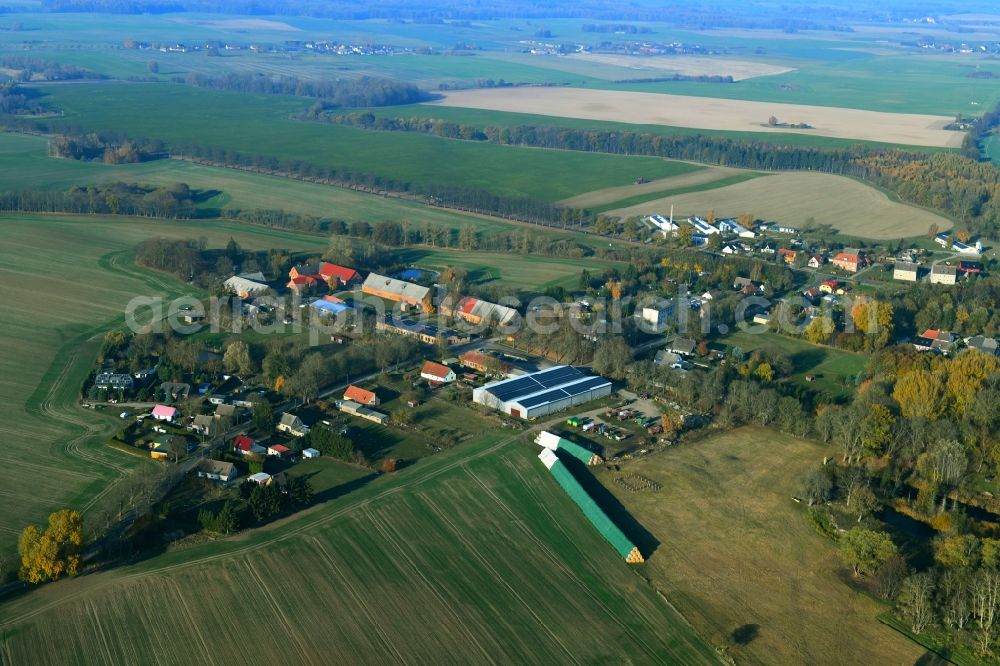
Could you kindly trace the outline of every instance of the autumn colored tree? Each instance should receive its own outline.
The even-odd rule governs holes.
[[[806,329],[805,336],[808,341],[815,344],[821,344],[829,342],[835,330],[835,326],[833,321],[830,317],[824,316],[819,316],[812,320]]]
[[[840,541],[840,554],[845,563],[851,566],[855,575],[869,575],[875,572],[880,566],[898,553],[897,548],[886,533],[878,531],[855,527],[841,536]]]
[[[253,364],[248,345],[244,341],[238,340],[229,344],[226,348],[223,359],[223,364],[226,371],[232,374],[236,374],[245,376],[253,374],[254,371]]]
[[[67,509],[63,509],[50,514],[47,529],[43,532],[33,525],[26,527],[22,533],[18,549],[21,560],[20,579],[30,583],[39,583],[57,579],[64,575],[74,576],[79,573],[84,540],[83,535],[82,520],[79,512]]]
[[[995,355],[983,354],[974,350],[969,350],[956,355],[946,367],[948,376],[946,385],[949,398],[957,414],[964,415],[970,407],[989,376],[1000,371],[1000,360]]]
[[[851,315],[856,329],[865,335],[865,345],[868,350],[875,350],[883,348],[890,342],[893,330],[893,318],[894,312],[891,303],[873,300],[866,297],[859,297],[852,306]]]
[[[942,379],[939,374],[917,368],[900,375],[893,390],[892,397],[899,404],[902,415],[908,418],[920,417],[935,420],[943,414],[945,409],[944,390]]]
[[[397,470],[398,462],[396,458],[387,458],[383,461],[382,468],[383,473],[387,474],[391,474]]]

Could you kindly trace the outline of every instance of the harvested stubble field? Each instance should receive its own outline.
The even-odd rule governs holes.
[[[560,205],[589,209],[621,201],[638,196],[653,195],[657,193],[680,188],[709,184],[735,174],[742,173],[741,170],[722,167],[709,167],[698,165],[692,165],[692,171],[678,175],[654,180],[643,183],[606,188],[585,193],[559,201]]]
[[[427,104],[511,112],[529,112],[540,115],[733,131],[794,133],[923,146],[956,147],[961,145],[963,134],[942,129],[954,118],[942,116],[882,112],[852,109],[664,94],[561,87],[526,87],[500,90],[491,89],[448,92],[443,98]],[[766,123],[772,115],[783,123],[807,123],[814,129],[795,129],[780,126],[770,127]]]
[[[799,484],[810,468],[820,463],[826,451],[820,445],[765,429],[743,428],[643,459],[624,468],[662,483],[663,489],[653,493],[633,493],[611,483],[611,471],[599,475],[627,510],[663,543],[647,561],[647,576],[706,637],[715,642],[731,636],[734,629],[743,628],[744,641],[729,640],[731,656],[739,663],[915,664],[922,649],[875,619],[884,607],[845,585],[835,545],[814,532],[801,506],[789,499],[800,491]]]
[[[736,81],[759,77],[776,75],[791,72],[795,68],[774,64],[735,59],[695,56],[655,56],[647,57],[618,54],[590,53],[575,53],[567,56],[547,59],[544,64],[558,69],[563,59],[587,65],[591,63],[605,64],[625,69],[634,78],[638,78],[646,71],[648,77],[674,73],[686,76],[731,76]]]
[[[749,212],[759,219],[774,220],[787,225],[801,227],[811,218],[816,225],[828,225],[845,235],[874,239],[897,239],[925,234],[933,223],[943,231],[954,226],[950,220],[932,212],[892,200],[883,192],[847,177],[818,173],[780,173],[750,180],[720,188],[665,197],[625,208],[614,209],[607,214],[624,217],[636,215],[662,214],[674,206],[675,216],[704,215],[711,209],[719,216],[735,216],[742,212]]]
[[[496,433],[443,454],[288,520],[227,540],[164,555],[133,566],[51,585],[8,603],[3,620],[3,654],[11,663],[58,664],[105,662],[146,663],[158,659],[171,663],[420,663],[720,663],[715,653],[641,576],[635,574],[599,536],[536,460],[536,447],[513,443],[512,436]],[[97,655],[84,647],[101,646]]]

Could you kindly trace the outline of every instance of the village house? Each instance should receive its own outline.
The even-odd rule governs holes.
[[[822,267],[826,262],[826,257],[821,254],[812,254],[807,263],[807,267],[816,269]]]
[[[901,261],[896,261],[894,265],[893,274],[893,279],[905,281],[916,282],[919,276],[919,264]]]
[[[793,266],[799,255],[799,251],[788,249],[782,248],[777,250],[777,254],[782,258],[785,264]]]
[[[684,365],[684,359],[681,355],[671,351],[663,350],[658,350],[654,357],[654,365],[658,367],[668,367],[674,369],[683,369]]]
[[[266,449],[260,445],[253,439],[244,434],[239,434],[233,441],[233,449],[234,453],[244,456],[249,454],[262,455],[266,454]]]
[[[97,375],[95,381],[95,386],[99,389],[119,390],[124,391],[131,390],[135,384],[132,375],[125,373],[120,373],[102,372]]]
[[[764,291],[763,285],[754,282],[748,278],[740,277],[736,277],[733,284],[733,288],[746,296],[762,295]]]
[[[276,427],[278,431],[286,433],[296,437],[304,437],[309,431],[309,427],[304,424],[300,418],[290,413],[286,412],[281,415],[279,422]]]
[[[435,384],[439,384],[450,383],[456,380],[456,374],[452,369],[445,365],[431,361],[426,361],[421,370],[421,378]]]
[[[955,285],[957,278],[957,268],[953,266],[949,266],[944,264],[936,264],[931,267],[930,280],[931,284]]]
[[[693,355],[696,347],[696,341],[691,339],[682,337],[676,337],[665,346],[665,349],[676,354],[687,357]]]
[[[820,283],[819,286],[819,291],[825,294],[833,294],[837,292],[839,288],[839,281],[831,278]]]
[[[215,419],[229,419],[230,424],[236,424],[241,423],[246,413],[245,410],[233,404],[222,403],[217,405],[214,415]]]
[[[226,483],[235,479],[237,475],[237,471],[236,467],[233,463],[214,460],[206,458],[201,460],[195,468],[198,478],[206,478],[215,481]]]
[[[433,312],[432,294],[431,289],[417,284],[396,279],[374,273],[370,273],[362,285],[362,292],[371,295],[391,301],[418,308],[426,312]]]
[[[178,416],[178,412],[177,408],[161,404],[157,404],[153,409],[151,413],[152,418],[156,420],[170,422],[172,423]]]
[[[674,311],[674,304],[672,300],[662,300],[650,306],[643,307],[639,312],[638,315],[642,323],[651,328],[653,332],[662,332],[666,327],[669,320],[673,315]]]
[[[356,402],[361,405],[376,406],[380,405],[380,400],[374,391],[367,390],[354,385],[348,386],[343,395],[343,399]]]
[[[196,434],[202,436],[208,436],[212,429],[215,419],[213,415],[201,414],[195,416],[191,425],[190,426],[190,430]]]
[[[833,265],[846,272],[855,273],[859,271],[865,264],[865,259],[862,253],[856,250],[840,251],[832,260]]]
[[[989,355],[998,355],[998,349],[1000,345],[996,339],[979,335],[971,337],[966,340],[966,345],[970,348]]]
[[[321,452],[314,448],[309,447],[302,450],[302,454],[303,458],[310,459],[317,458],[321,457]]]
[[[280,444],[272,444],[267,447],[267,455],[282,458],[289,457],[292,453],[292,449]]]
[[[913,342],[913,347],[919,351],[936,351],[945,354],[951,351],[954,346],[956,339],[956,335],[948,331],[933,329],[928,329],[915,338]]]

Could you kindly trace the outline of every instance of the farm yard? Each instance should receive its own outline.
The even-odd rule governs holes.
[[[757,219],[775,219],[784,224],[801,227],[827,225],[844,235],[879,240],[914,237],[925,234],[932,224],[945,231],[954,224],[941,215],[893,200],[879,190],[846,177],[828,174],[799,172],[770,175],[711,190],[691,192],[649,201],[624,208],[609,210],[608,214],[624,217],[636,215],[665,214],[673,204],[676,216],[703,215],[710,209],[720,216],[751,212]]]
[[[644,124],[656,124],[726,131],[798,133],[863,140],[937,147],[959,147],[963,134],[942,129],[954,118],[943,116],[881,112],[839,108],[638,92],[594,90],[579,88],[533,88],[508,90],[473,90],[449,92],[441,99],[427,104],[511,112],[532,112],[536,114]],[[794,129],[787,127],[769,127],[767,121],[773,115],[783,123],[808,123],[813,129]]]
[[[502,434],[487,434],[476,444],[436,456],[429,464],[403,471],[293,518],[222,542],[170,553],[132,566],[72,580],[10,602],[5,609],[3,652],[8,661],[44,664],[86,663],[95,656],[84,647],[100,644],[101,660],[143,662],[159,657],[174,662],[265,663],[291,658],[301,663],[327,662],[380,663],[390,654],[403,661],[465,663],[590,662],[607,661],[719,664],[719,657],[642,577],[635,574],[593,529],[536,458],[539,449]]]
[[[816,465],[827,452],[822,446],[769,430],[741,428],[625,465],[622,472],[648,478],[662,486],[662,490],[635,492],[613,481],[614,472],[599,471],[600,478],[622,504],[661,544],[647,561],[647,577],[710,641],[726,641],[737,663],[829,663],[832,654],[840,664],[915,663],[922,653],[918,646],[875,619],[884,607],[843,584],[835,545],[815,532],[805,517],[803,506],[791,501],[807,469]]]

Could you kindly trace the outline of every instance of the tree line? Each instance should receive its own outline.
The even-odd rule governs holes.
[[[212,76],[192,72],[183,80],[186,84],[198,87],[254,94],[285,95],[318,98],[323,101],[317,103],[322,108],[351,107],[375,107],[416,103],[427,99],[428,95],[413,84],[382,77],[363,76],[355,79],[309,81],[286,75],[274,76],[256,72],[229,72],[220,76]]]
[[[38,79],[49,81],[56,81],[90,79],[102,79],[107,77],[77,66],[21,55],[5,55],[0,57],[0,67],[18,70],[16,77],[18,81],[25,82]]]
[[[125,215],[171,219],[185,219],[194,217],[196,211],[193,194],[186,184],[180,183],[160,187],[115,182],[107,184],[86,186],[75,186],[65,191],[41,191],[37,190],[0,193],[0,212],[30,212]]]

